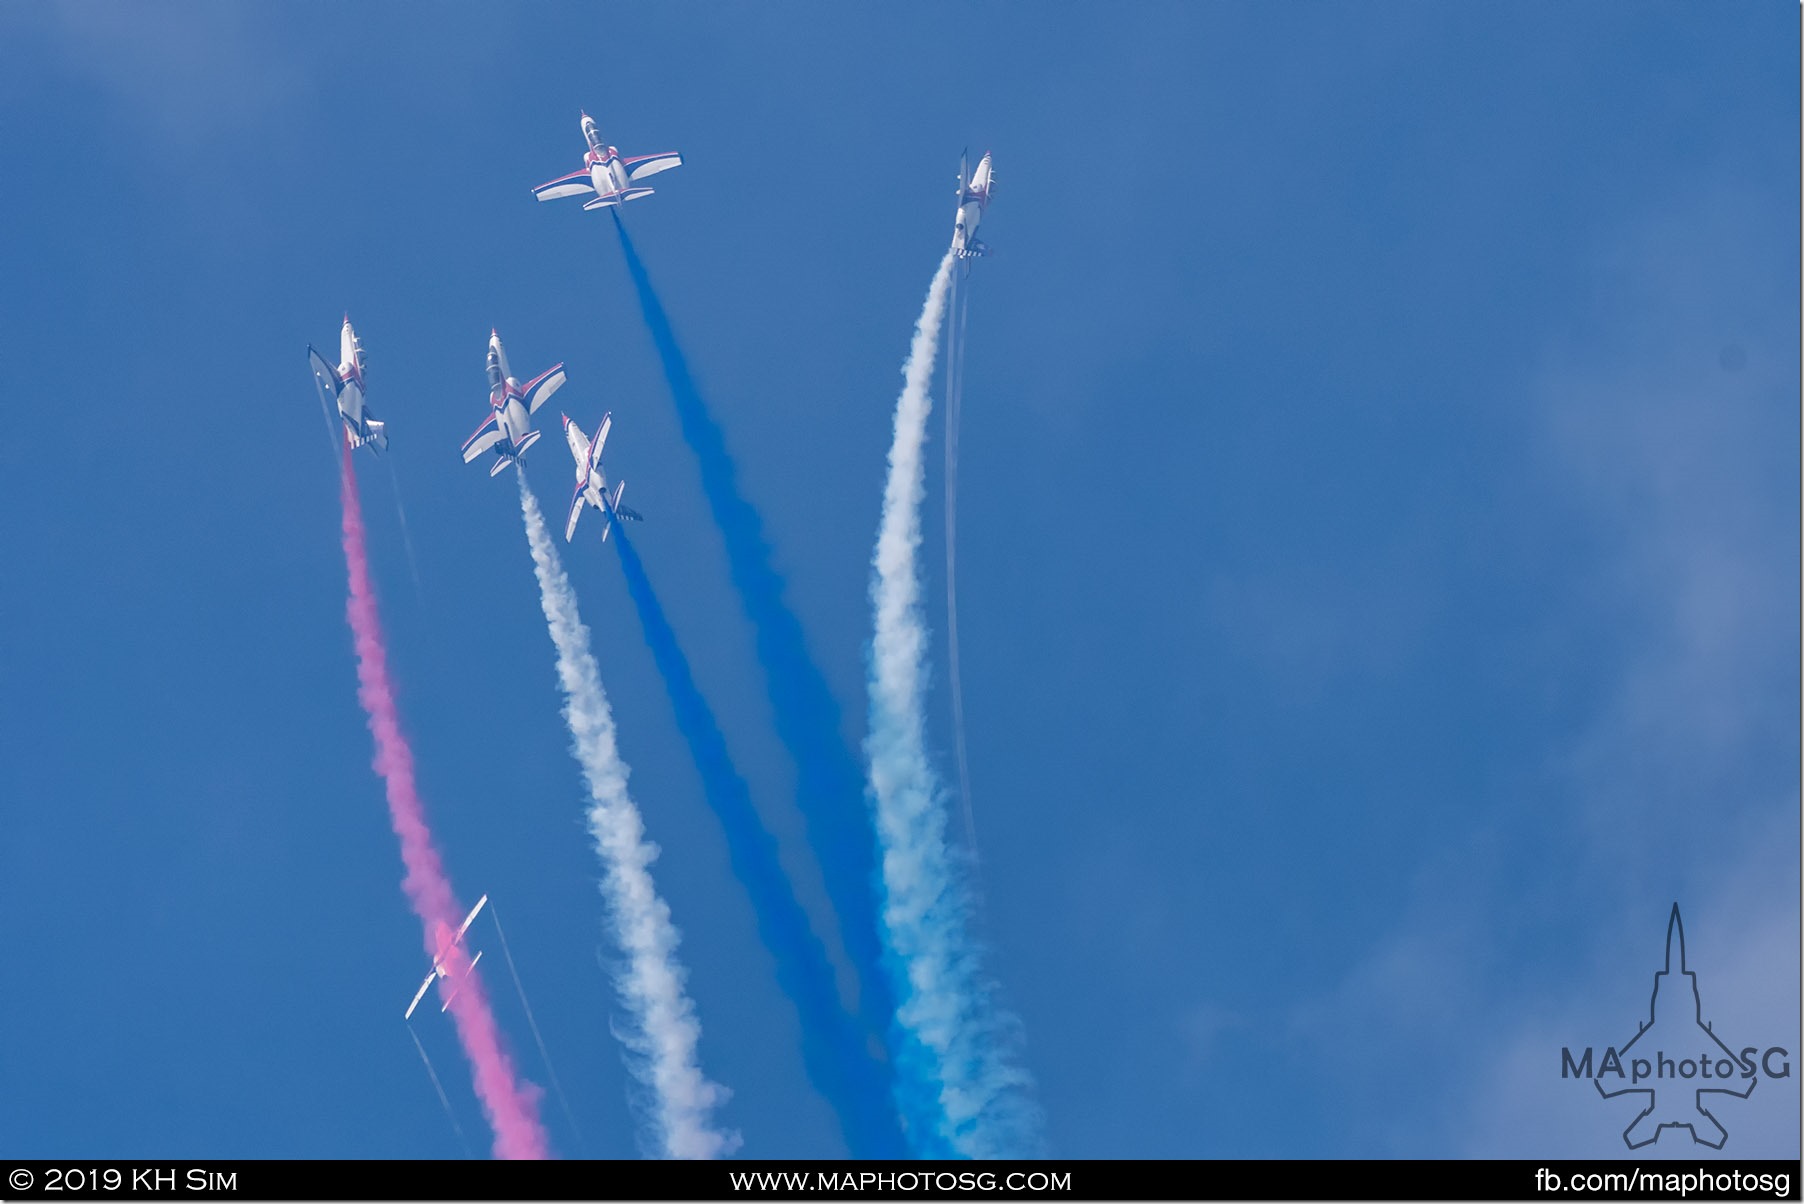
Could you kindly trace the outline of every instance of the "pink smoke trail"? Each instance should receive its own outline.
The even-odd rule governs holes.
[[[421,924],[428,959],[438,955],[440,934],[454,930],[465,914],[451,887],[425,818],[425,808],[417,792],[412,752],[402,732],[388,671],[377,606],[369,570],[361,507],[348,446],[341,467],[342,536],[350,587],[346,610],[356,649],[359,696],[377,749],[373,766],[383,779],[393,827],[400,841],[406,872],[402,886]],[[549,1143],[537,1113],[538,1087],[518,1078],[502,1043],[484,988],[459,947],[446,959],[452,983],[461,983],[449,1007],[459,1039],[472,1067],[474,1086],[495,1135],[494,1154],[497,1158],[528,1159],[549,1157]]]

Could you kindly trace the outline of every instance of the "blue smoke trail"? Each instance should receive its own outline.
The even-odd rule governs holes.
[[[734,870],[751,897],[761,938],[775,959],[779,983],[800,1013],[804,1058],[809,1077],[837,1112],[847,1145],[856,1158],[900,1158],[907,1153],[888,1095],[887,1075],[866,1049],[862,1031],[843,1010],[828,957],[795,896],[780,864],[775,840],[764,827],[752,803],[747,786],[730,759],[723,734],[693,678],[690,667],[622,524],[616,524],[614,541],[644,636],[668,690],[678,725],[702,778],[707,798],[724,829]]]
[[[840,736],[840,707],[807,650],[800,624],[784,600],[784,581],[774,568],[759,514],[739,491],[735,464],[692,376],[668,318],[618,214],[615,225],[646,324],[658,351],[685,439],[698,459],[705,495],[728,552],[730,574],[755,633],[756,648],[781,739],[798,768],[798,803],[859,982],[860,1010],[875,1033],[888,1034],[894,1023],[894,1003],[885,971],[878,925],[874,836],[866,809],[862,769]]]

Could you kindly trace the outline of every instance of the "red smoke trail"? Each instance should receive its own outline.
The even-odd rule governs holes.
[[[367,558],[364,524],[348,447],[344,448],[341,472],[343,543],[350,583],[347,616],[354,635],[361,703],[377,747],[374,767],[384,781],[392,825],[400,841],[407,872],[402,885],[421,924],[428,959],[439,954],[439,934],[456,929],[464,914],[445,873],[416,788],[413,757],[400,726]],[[495,1134],[494,1155],[500,1158],[548,1158],[548,1139],[537,1115],[538,1088],[517,1078],[510,1058],[505,1054],[483,985],[464,955],[460,947],[446,959],[453,983],[461,982],[450,1007],[458,1036],[472,1067],[475,1089]]]

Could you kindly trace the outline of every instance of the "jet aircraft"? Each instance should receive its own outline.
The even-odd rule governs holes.
[[[958,204],[952,250],[961,260],[989,254],[989,247],[975,237],[978,226],[990,200],[992,192],[992,156],[986,151],[974,172],[968,172],[968,158],[962,155],[957,188]]]
[[[601,465],[602,450],[611,428],[611,413],[604,415],[593,441],[588,440],[577,425],[567,415],[563,415],[563,424],[569,446],[576,464],[576,481],[566,526],[566,542],[571,541],[585,506],[594,506],[608,518],[602,534],[603,543],[608,539],[614,519],[642,521],[642,515],[619,504],[626,482],[618,482],[610,498],[605,473]]]
[[[596,196],[584,204],[584,210],[604,208],[652,195],[654,188],[634,186],[637,181],[682,164],[681,153],[669,152],[622,158],[616,148],[603,142],[593,119],[585,111],[581,116],[581,128],[588,145],[580,170],[535,187],[533,191],[538,200],[543,201],[593,192]]]
[[[488,347],[486,366],[490,393],[491,412],[487,419],[463,445],[463,458],[467,464],[492,447],[499,455],[490,471],[491,478],[511,464],[522,462],[523,453],[539,438],[540,432],[532,429],[531,417],[566,380],[562,362],[523,385],[510,374],[503,346],[498,334],[492,329]]]
[[[451,953],[462,946],[464,937],[472,922],[488,901],[485,893],[455,932],[442,922],[438,923],[437,940],[438,952],[434,958],[432,967],[404,1013],[404,1019],[409,1019],[426,992],[436,979],[450,978],[457,968],[451,964]],[[474,969],[482,954],[479,950],[458,975],[459,981],[441,1007],[441,1012],[448,1009],[462,983]]]
[[[373,450],[386,450],[388,444],[384,423],[375,419],[365,401],[366,354],[347,314],[341,332],[341,356],[336,368],[327,361],[310,344],[308,348],[311,367],[322,395],[333,399],[345,428],[345,438],[352,449],[371,444]]]

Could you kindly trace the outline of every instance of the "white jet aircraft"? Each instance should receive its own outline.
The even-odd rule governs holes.
[[[437,940],[438,952],[434,958],[432,967],[404,1013],[404,1019],[409,1019],[426,992],[436,979],[452,977],[453,969],[448,963],[451,952],[462,944],[464,936],[477,915],[488,902],[485,893],[455,932],[441,922],[438,926]],[[458,986],[454,988],[441,1007],[441,1012],[447,1010],[462,982],[473,971],[482,954],[480,950],[463,969]]]
[[[384,422],[375,420],[365,401],[366,356],[361,341],[356,335],[347,313],[341,332],[341,361],[335,368],[309,344],[308,350],[311,367],[322,395],[332,397],[343,422],[347,441],[352,449],[368,445],[384,451],[388,445]]]
[[[562,362],[523,385],[510,374],[502,343],[497,333],[492,329],[488,347],[486,366],[490,391],[491,412],[488,418],[463,445],[463,459],[468,464],[492,447],[499,455],[490,471],[491,478],[511,464],[522,462],[523,453],[539,438],[541,432],[532,429],[531,417],[566,380]]]
[[[610,498],[606,476],[600,462],[602,450],[611,428],[611,413],[604,416],[592,442],[585,437],[576,423],[564,414],[563,423],[568,443],[576,464],[576,482],[566,526],[566,542],[571,541],[585,506],[593,506],[607,516],[607,522],[603,529],[602,542],[606,541],[616,518],[621,520],[642,521],[642,515],[619,504],[626,482],[619,481]]]
[[[580,170],[533,188],[537,200],[543,201],[593,192],[595,196],[583,206],[585,210],[605,208],[650,195],[655,191],[649,187],[635,187],[634,182],[682,164],[681,153],[669,152],[623,158],[614,146],[603,144],[595,121],[585,112],[581,116],[581,127],[588,144]]]
[[[990,200],[992,191],[992,156],[986,151],[974,172],[967,172],[968,158],[962,155],[957,188],[958,204],[952,250],[961,260],[988,254],[990,248],[975,237],[978,226]]]

